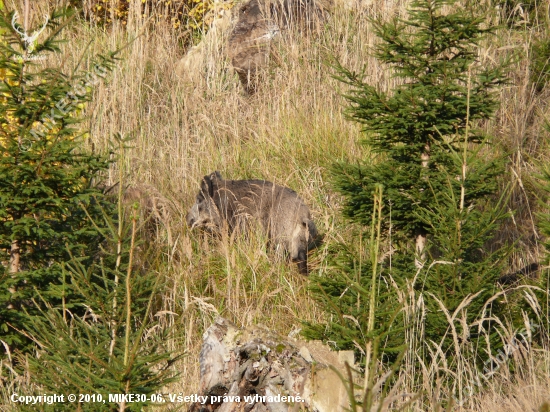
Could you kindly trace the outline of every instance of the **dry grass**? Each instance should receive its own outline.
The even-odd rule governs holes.
[[[167,246],[170,270],[165,274],[171,291],[165,300],[165,309],[179,315],[171,320],[181,332],[181,347],[191,355],[178,368],[186,378],[170,390],[175,392],[194,393],[198,380],[198,365],[196,361],[202,334],[217,313],[240,325],[262,323],[285,334],[300,328],[299,319],[319,320],[322,315],[308,295],[306,279],[299,275],[293,266],[275,259],[266,252],[265,241],[259,234],[244,238],[223,237],[221,241],[188,231],[184,223],[185,212],[193,202],[202,176],[217,169],[227,178],[262,178],[293,188],[311,206],[315,221],[328,240],[341,234],[338,213],[338,199],[332,192],[327,181],[327,168],[335,159],[351,159],[362,156],[362,149],[355,144],[360,137],[357,126],[344,119],[341,108],[342,99],[335,91],[337,84],[325,66],[328,50],[341,49],[345,62],[359,65],[366,56],[361,35],[355,38],[353,48],[362,54],[347,55],[353,15],[343,12],[338,18],[339,32],[324,31],[318,39],[285,37],[274,52],[274,64],[264,75],[265,82],[257,95],[251,98],[245,95],[224,57],[223,47],[205,56],[205,69],[200,84],[191,86],[176,74],[176,67],[182,53],[169,31],[156,28],[133,42],[123,54],[123,58],[106,86],[98,89],[94,105],[89,108],[91,115],[91,135],[96,148],[106,148],[113,133],[131,134],[134,138],[119,167],[124,167],[128,180],[152,185],[175,205],[171,230],[175,243]],[[126,39],[126,32],[95,33],[94,52],[119,47]],[[322,264],[323,249],[312,257],[313,264]],[[359,34],[370,33],[363,27],[352,27]],[[76,41],[68,47],[81,46],[82,42]]]
[[[330,58],[337,57],[344,66],[359,70],[366,64],[369,81],[389,90],[395,80],[367,52],[376,41],[367,17],[404,15],[406,0],[369,2],[362,10],[350,11],[338,6],[327,23],[312,36],[286,32],[273,51],[272,65],[263,73],[260,91],[252,98],[244,94],[226,59],[223,38],[204,57],[200,83],[190,85],[177,75],[177,64],[184,54],[171,27],[149,26],[134,18],[126,28],[115,26],[107,31],[77,21],[58,60],[70,69],[82,54],[89,56],[118,48],[132,39],[107,83],[96,88],[94,102],[88,107],[90,134],[89,144],[104,151],[115,133],[134,136],[131,147],[111,170],[110,183],[116,182],[120,166],[130,183],[150,184],[173,205],[169,221],[171,242],[161,232],[158,241],[166,256],[164,266],[158,268],[159,275],[164,276],[170,292],[165,296],[162,309],[178,315],[164,315],[166,324],[174,324],[180,336],[168,345],[189,355],[177,367],[184,379],[168,390],[172,392],[195,393],[199,375],[197,358],[203,333],[217,313],[242,326],[258,322],[285,334],[300,328],[299,320],[321,320],[323,315],[307,293],[307,280],[292,266],[273,258],[266,250],[265,241],[259,234],[244,238],[223,236],[221,240],[188,231],[184,215],[193,202],[202,176],[215,170],[230,179],[261,178],[295,189],[312,209],[314,219],[325,238],[325,246],[345,238],[349,230],[339,214],[339,198],[331,189],[328,169],[335,161],[365,158],[369,153],[356,143],[362,138],[359,127],[344,118],[338,82],[331,77]],[[547,137],[540,134],[542,119],[549,119],[548,88],[539,95],[530,88],[527,58],[520,58],[511,67],[512,83],[501,90],[502,105],[496,118],[486,128],[498,138],[493,148],[512,157],[510,179],[516,184],[511,204],[517,213],[502,237],[519,241],[522,247],[513,264],[519,266],[539,259],[538,238],[534,225],[533,173],[537,167],[533,160],[546,161]],[[506,376],[504,372],[490,381],[488,387],[473,395],[460,410],[477,411],[535,410],[549,397],[548,370],[550,356],[546,353],[525,356],[522,375]],[[442,356],[417,371],[414,354],[420,344],[412,335],[409,367],[404,369],[403,392],[424,390],[425,395],[410,410],[431,410],[450,395],[447,389],[466,384],[475,373],[468,363],[468,348],[455,348],[464,361],[455,385]],[[514,49],[527,54],[534,35],[503,29],[480,54],[487,65]],[[421,308],[411,291],[403,291],[411,321],[419,320]],[[312,255],[313,267],[322,271],[326,247],[322,247]],[[411,387],[407,382],[419,382],[419,374],[424,387]],[[502,336],[514,336],[514,331],[503,328]],[[43,14],[35,8],[34,17]],[[35,7],[44,7],[44,0]]]
[[[530,355],[534,362],[524,366],[524,371],[519,375],[514,376],[514,378],[501,378],[494,381],[485,392],[477,396],[475,401],[476,405],[470,410],[475,411],[498,411],[505,412],[528,411],[543,411],[542,406],[550,403],[550,380],[547,378],[550,372],[548,368],[549,365],[548,352],[541,354],[534,354]]]

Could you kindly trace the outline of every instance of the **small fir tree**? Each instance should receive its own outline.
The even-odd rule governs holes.
[[[86,151],[82,144],[82,133],[78,127],[82,119],[77,113],[90,98],[91,87],[113,67],[113,57],[103,58],[86,74],[67,76],[60,69],[49,67],[47,58],[59,51],[59,33],[70,17],[69,10],[53,11],[45,24],[31,29],[18,24],[17,14],[6,9],[0,11],[0,263],[0,338],[9,345],[21,347],[26,341],[20,332],[24,329],[23,309],[30,313],[38,313],[40,302],[44,301],[54,307],[67,297],[60,288],[63,264],[73,256],[90,256],[89,250],[96,250],[102,239],[100,228],[88,222],[82,206],[87,206],[87,213],[97,217],[101,216],[98,206],[101,202],[101,193],[93,187],[95,177],[108,167],[108,159]],[[29,39],[26,32],[41,34]]]
[[[458,151],[463,140],[465,128],[469,128],[468,142],[478,143],[484,140],[483,132],[471,128],[477,121],[491,118],[498,104],[494,89],[504,82],[502,68],[481,67],[478,61],[477,46],[493,28],[482,28],[484,18],[470,16],[466,10],[442,13],[443,6],[452,6],[455,1],[439,0],[418,0],[411,3],[409,21],[396,20],[386,23],[374,22],[375,32],[381,39],[373,54],[387,66],[399,83],[389,94],[367,83],[358,75],[338,65],[339,80],[352,87],[346,99],[351,103],[347,115],[364,125],[365,142],[378,156],[367,164],[355,165],[341,163],[336,168],[335,179],[336,187],[346,198],[344,214],[354,221],[366,225],[370,222],[373,187],[379,182],[384,184],[385,201],[392,204],[392,221],[397,241],[413,239],[421,256],[430,227],[417,215],[420,208],[433,204],[433,196],[446,191],[446,179],[440,173],[441,168],[454,172],[451,151]],[[470,177],[466,207],[494,193],[497,187],[495,178],[503,170],[494,162],[482,176]]]
[[[312,275],[310,287],[311,292],[330,314],[329,320],[324,324],[305,322],[302,334],[308,339],[318,339],[329,342],[335,350],[356,350],[356,361],[366,369],[371,368],[378,360],[376,355],[381,354],[386,360],[397,361],[398,355],[403,353],[404,334],[402,314],[400,310],[403,304],[396,295],[393,282],[381,273],[379,265],[380,237],[382,201],[381,187],[374,199],[375,207],[369,239],[362,233],[353,233],[351,241],[347,244],[340,243],[332,246],[327,261],[331,276],[320,276]]]
[[[328,261],[331,273],[336,275],[332,277],[312,276],[310,289],[329,311],[332,316],[327,325],[305,322],[303,334],[306,338],[330,341],[337,350],[347,350],[370,346],[376,338],[380,344],[380,336],[389,337],[381,351],[392,358],[400,352],[403,341],[402,329],[393,325],[402,305],[396,297],[390,280],[382,277],[378,263],[379,259],[382,201],[382,189],[380,185],[374,198],[375,210],[373,214],[369,240],[363,233],[354,233],[352,242],[348,244],[337,244],[332,246]],[[369,361],[364,357],[360,357],[360,362]]]
[[[153,397],[177,376],[172,366],[182,355],[177,351],[169,350],[166,346],[171,336],[170,328],[161,324],[160,318],[154,314],[165,288],[163,277],[151,270],[137,270],[135,261],[137,249],[144,249],[137,237],[139,215],[136,204],[131,217],[131,227],[120,220],[113,220],[105,211],[104,218],[109,223],[99,256],[89,259],[75,258],[66,264],[62,285],[73,295],[71,308],[54,308],[44,301],[45,308],[39,315],[28,316],[29,329],[28,333],[36,344],[38,356],[27,356],[30,378],[37,394],[58,393],[90,394],[94,397],[78,404],[78,411],[141,411],[144,407],[169,401],[168,395],[165,400]],[[44,411],[75,410],[75,403],[66,402],[42,406]],[[108,394],[135,394],[131,403],[126,403],[122,398],[111,402]],[[159,254],[150,254],[146,259],[152,267]]]
[[[427,309],[425,322],[427,338],[443,343],[443,350],[449,349],[452,343],[449,334],[449,320],[442,312],[444,308],[452,314],[467,301],[468,303],[458,314],[453,326],[458,331],[471,339],[477,339],[481,329],[490,330],[493,324],[490,319],[493,314],[499,317],[505,314],[509,317],[516,308],[505,308],[499,300],[492,301],[491,306],[485,307],[498,290],[497,283],[511,248],[505,245],[488,245],[508,214],[505,207],[506,195],[500,197],[499,201],[491,202],[478,199],[467,206],[466,201],[470,187],[469,180],[486,176],[488,168],[495,167],[476,151],[467,149],[465,139],[463,152],[450,154],[455,165],[452,171],[464,170],[460,180],[460,187],[455,188],[456,174],[443,169],[440,172],[447,182],[447,188],[441,193],[432,193],[434,199],[431,204],[418,210],[418,218],[428,226],[430,235],[427,246],[427,254],[431,263],[419,270],[413,287],[427,295],[424,301]],[[491,341],[493,351],[500,349],[502,342],[498,339]],[[477,361],[482,362],[486,353],[479,353]],[[479,327],[474,327],[477,321]]]
[[[443,341],[444,351],[452,343],[448,333],[449,323],[442,308],[452,313],[473,295],[476,302],[469,302],[465,310],[468,327],[484,317],[485,303],[494,291],[505,253],[505,248],[489,254],[484,250],[505,216],[501,202],[495,205],[490,202],[498,190],[497,178],[504,170],[502,159],[482,158],[479,151],[489,139],[476,125],[492,116],[497,106],[496,87],[504,83],[503,67],[482,67],[478,59],[478,45],[494,28],[483,28],[483,18],[472,16],[469,11],[455,7],[454,1],[434,0],[416,0],[411,3],[408,21],[395,19],[387,23],[374,22],[375,31],[381,40],[373,54],[390,69],[398,84],[388,93],[363,81],[362,76],[337,65],[340,80],[350,86],[348,116],[364,125],[365,144],[374,150],[374,158],[359,164],[339,163],[334,170],[335,187],[344,195],[344,215],[352,221],[365,226],[370,225],[373,214],[373,194],[378,183],[384,186],[384,216],[382,220],[391,253],[391,266],[387,260],[381,269],[381,277],[390,277],[403,290],[411,286],[421,294],[427,308],[420,344]],[[332,315],[337,304],[341,313],[354,313],[359,310],[346,303],[341,295],[327,293],[327,284],[331,283],[331,290],[345,291],[349,281],[342,270],[335,270],[329,280],[316,280],[311,288]],[[305,330],[311,337],[334,337],[340,333],[334,325],[328,324],[321,328]],[[406,339],[406,331],[395,339]],[[363,299],[363,311],[370,310]],[[383,301],[391,302],[391,298],[385,296]],[[381,311],[379,320],[385,319]],[[354,327],[349,321],[346,326]]]

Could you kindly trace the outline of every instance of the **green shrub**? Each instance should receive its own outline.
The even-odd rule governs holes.
[[[486,249],[506,216],[502,201],[496,201],[498,180],[504,169],[504,161],[479,153],[490,141],[476,125],[492,117],[498,105],[496,89],[505,82],[503,66],[483,67],[478,59],[478,46],[495,28],[484,28],[484,20],[446,0],[416,0],[411,3],[408,20],[394,19],[386,23],[374,22],[375,30],[381,41],[375,48],[374,55],[386,65],[398,82],[389,93],[364,81],[363,76],[336,65],[339,80],[350,87],[346,97],[350,105],[347,110],[349,117],[363,125],[366,145],[375,153],[374,157],[358,164],[340,163],[334,167],[334,185],[344,198],[344,215],[356,224],[369,227],[374,220],[376,202],[371,201],[379,185],[383,186],[383,206],[380,221],[384,241],[391,257],[382,266],[374,265],[372,271],[379,274],[377,304],[376,328],[365,328],[361,314],[375,309],[356,291],[359,286],[367,290],[372,289],[374,281],[357,282],[352,274],[363,277],[356,263],[368,261],[357,256],[349,256],[323,279],[314,279],[312,290],[334,321],[305,331],[313,338],[333,338],[347,348],[359,334],[366,335],[380,327],[387,328],[392,305],[405,304],[403,295],[414,294],[426,310],[415,327],[422,360],[429,360],[429,345],[435,344],[449,356],[449,367],[455,367],[458,357],[450,330],[455,329],[476,343],[481,336],[454,323],[463,315],[467,329],[478,321],[487,331],[492,325],[488,314],[503,314],[504,308],[497,303],[485,306],[497,289],[496,283],[508,249],[495,246],[495,252]],[[411,343],[407,330],[412,326],[408,320],[387,340],[390,348]],[[351,322],[342,315],[351,315],[359,322]],[[356,331],[343,333],[344,327]],[[451,322],[448,313],[457,315]]]
[[[158,299],[163,295],[165,285],[164,278],[151,270],[136,269],[135,260],[139,242],[137,226],[139,215],[136,207],[130,217],[131,225],[124,225],[121,220],[112,220],[106,212],[103,217],[109,224],[101,250],[96,256],[89,259],[75,258],[66,263],[61,286],[71,295],[70,305],[55,309],[44,302],[45,308],[41,313],[28,317],[28,334],[36,344],[36,356],[26,356],[33,388],[37,388],[35,393],[93,394],[102,396],[104,402],[84,402],[79,404],[79,411],[116,411],[120,410],[139,411],[152,404],[150,396],[161,392],[161,388],[174,380],[176,375],[171,366],[180,357],[179,352],[167,349],[166,345],[170,338],[170,329],[160,324],[160,318],[154,316]],[[126,404],[109,402],[109,394],[130,394],[139,395],[137,401]],[[41,406],[46,410],[75,410],[75,403],[67,402]],[[157,260],[154,253],[145,257],[150,264]]]
[[[42,66],[37,60],[59,51],[59,30],[69,16],[67,10],[52,12],[46,29],[51,33],[31,43],[26,42],[16,30],[23,31],[22,26],[12,26],[13,12],[0,10],[0,156],[0,263],[0,338],[12,348],[23,348],[28,342],[20,332],[25,329],[24,310],[31,314],[38,314],[44,306],[41,302],[47,303],[48,307],[58,307],[67,296],[61,287],[64,264],[74,257],[80,256],[90,258],[103,240],[102,227],[91,224],[86,217],[86,213],[99,219],[102,208],[108,208],[94,182],[109,165],[107,157],[85,151],[82,144],[83,133],[78,127],[82,119],[79,115],[81,106],[89,100],[91,87],[113,66],[113,57],[99,59],[90,72],[68,77],[60,69]]]

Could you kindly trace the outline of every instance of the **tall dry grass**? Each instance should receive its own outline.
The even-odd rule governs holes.
[[[340,198],[331,188],[329,169],[335,161],[368,159],[368,150],[357,143],[363,138],[358,126],[344,118],[340,84],[332,76],[331,59],[336,58],[345,66],[359,71],[366,67],[366,79],[388,91],[394,83],[389,72],[368,54],[376,41],[369,18],[405,16],[407,0],[370,1],[353,11],[336,4],[329,17],[314,33],[285,32],[273,48],[271,64],[261,75],[261,85],[257,94],[249,97],[243,91],[226,58],[226,33],[207,48],[198,82],[192,85],[176,72],[177,65],[185,52],[171,26],[143,21],[136,1],[127,26],[117,25],[106,29],[78,21],[65,34],[68,40],[57,60],[69,71],[82,56],[90,56],[127,45],[116,68],[105,83],[94,89],[94,100],[87,109],[90,132],[88,144],[96,150],[107,150],[114,133],[133,136],[131,146],[114,166],[106,180],[115,184],[121,167],[128,183],[153,185],[172,207],[165,223],[170,231],[160,230],[156,244],[164,253],[164,263],[155,268],[169,286],[160,308],[165,324],[174,325],[178,335],[168,345],[175,351],[184,351],[188,355],[176,366],[183,379],[167,391],[188,394],[196,392],[199,374],[198,356],[202,334],[218,313],[241,326],[259,322],[285,335],[300,328],[300,319],[314,321],[324,317],[307,292],[307,279],[299,275],[294,267],[268,253],[263,236],[255,233],[246,238],[223,236],[219,239],[188,231],[183,217],[194,200],[201,177],[217,169],[230,179],[261,178],[295,189],[311,208],[313,216],[326,243],[311,256],[312,269],[325,273],[326,245],[346,239],[351,230],[339,214]],[[520,247],[512,263],[517,266],[541,259],[533,214],[536,209],[532,177],[537,168],[535,160],[547,162],[548,137],[541,134],[541,123],[550,117],[548,86],[542,93],[535,93],[529,82],[529,50],[536,33],[531,27],[519,32],[503,26],[479,53],[484,64],[491,64],[515,50],[521,57],[510,66],[511,83],[501,90],[501,107],[495,119],[484,127],[497,138],[490,150],[511,157],[509,178],[515,189],[510,205],[516,213],[501,238],[519,241]],[[479,349],[456,345],[456,356],[463,362],[457,376],[449,373],[444,354],[434,357],[434,364],[418,366],[416,352],[420,347],[422,305],[412,289],[401,291],[410,321],[417,324],[403,369],[402,393],[423,393],[409,410],[432,410],[451,396],[450,389],[467,386],[476,374],[469,360],[470,351]],[[460,408],[465,411],[535,410],[548,397],[548,350],[540,353],[526,352],[513,366],[522,373],[511,374],[506,366]],[[34,1],[32,17],[38,20],[51,1]],[[450,315],[450,334],[462,320],[459,313]],[[516,333],[503,323],[501,333],[504,338]],[[438,345],[435,341],[429,348],[437,354]]]

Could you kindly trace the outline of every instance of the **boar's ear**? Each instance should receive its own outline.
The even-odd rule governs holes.
[[[223,179],[219,171],[214,171],[210,176],[210,177],[212,181],[217,180],[223,180]]]
[[[205,197],[207,196],[212,197],[213,195],[213,183],[211,177],[212,176],[204,176],[202,181],[201,184],[201,192]]]

